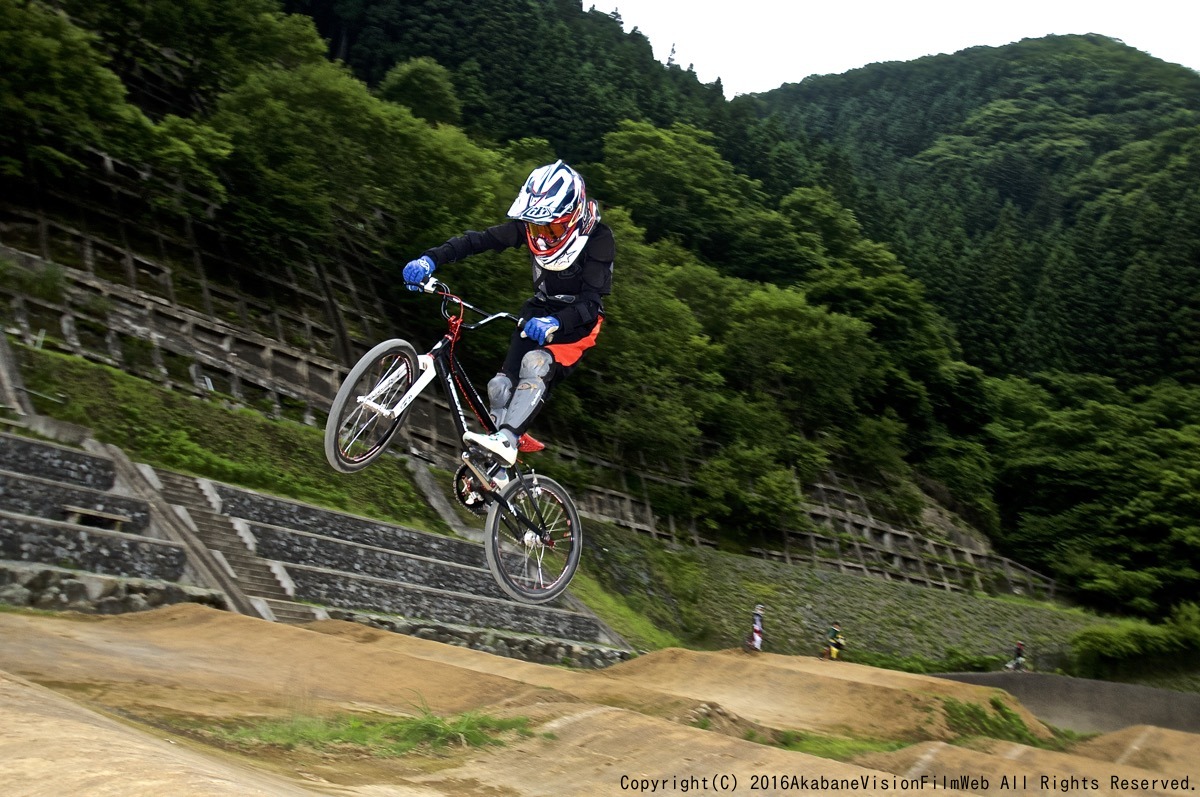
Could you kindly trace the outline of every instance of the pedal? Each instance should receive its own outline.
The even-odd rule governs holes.
[[[497,493],[501,492],[509,483],[513,477],[513,473],[496,461],[486,470],[490,480],[489,483]]]
[[[474,446],[470,446],[467,450],[463,451],[461,457],[465,465],[475,476],[479,481],[480,484],[490,485],[492,481],[486,472],[480,468],[476,461],[477,456],[481,458],[490,452],[484,452]]]

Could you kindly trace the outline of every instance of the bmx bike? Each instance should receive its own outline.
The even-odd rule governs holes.
[[[420,286],[424,292],[441,297],[441,312],[449,331],[423,355],[402,338],[383,341],[362,356],[346,375],[332,403],[325,429],[324,444],[327,461],[337,472],[354,473],[376,461],[392,443],[411,410],[414,400],[436,380],[443,385],[459,440],[468,430],[468,410],[488,434],[498,430],[481,397],[456,357],[455,348],[463,333],[500,320],[520,321],[510,313],[488,313],[452,293],[444,284],[431,277]],[[566,590],[578,567],[582,546],[582,528],[576,506],[564,486],[517,463],[509,468],[480,446],[466,446],[454,479],[454,492],[459,502],[476,514],[484,515],[484,546],[487,565],[503,592],[519,602],[538,604],[552,601]],[[471,323],[466,321],[468,311],[482,318]]]

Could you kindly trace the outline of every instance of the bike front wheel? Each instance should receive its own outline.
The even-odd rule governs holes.
[[[523,474],[507,485],[499,497],[490,507],[485,524],[485,549],[488,566],[503,591],[517,601],[534,604],[546,603],[558,597],[566,590],[578,567],[582,548],[582,529],[577,510],[566,489],[552,479],[534,474]]]
[[[333,401],[326,424],[324,441],[326,458],[333,469],[347,473],[356,472],[371,464],[385,450],[401,427],[412,405],[398,416],[392,417],[380,410],[390,410],[412,386],[420,371],[415,349],[404,340],[392,339],[379,344],[365,354],[348,373]]]

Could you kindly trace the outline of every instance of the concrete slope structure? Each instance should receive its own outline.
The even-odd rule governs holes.
[[[119,214],[102,225],[80,224],[78,216],[112,212],[108,207],[68,208],[58,196],[51,207],[0,208],[0,257],[31,273],[54,272],[63,282],[62,297],[51,299],[22,293],[17,285],[0,283],[0,297],[8,298],[14,341],[71,353],[118,368],[184,394],[208,398],[215,393],[274,417],[321,424],[343,377],[360,356],[384,338],[410,338],[415,321],[388,317],[412,308],[385,308],[378,267],[360,254],[345,251],[332,255],[342,262],[320,266],[307,251],[288,267],[262,272],[261,264],[233,261],[211,244],[219,235],[198,218],[189,225],[194,240],[173,240],[167,231],[143,229],[147,216]],[[798,501],[811,523],[785,530],[780,543],[751,551],[765,559],[946,591],[1053,596],[1054,581],[996,553],[986,538],[929,500],[917,525],[863,498],[878,487],[832,471],[813,484],[796,484]],[[574,495],[582,516],[676,543],[716,547],[692,518],[677,517],[648,499],[653,492],[687,490],[693,486],[682,463],[612,461],[551,430],[546,430],[550,456],[569,468],[601,473],[604,477],[579,487]],[[413,405],[396,446],[451,470],[458,466],[461,443],[444,396],[427,390]],[[138,172],[110,159],[92,175],[100,192],[136,190],[124,180]],[[126,229],[119,244],[88,229]],[[242,289],[235,274],[262,288],[260,296]],[[0,395],[19,397],[0,376]],[[182,247],[179,257],[163,256]]]

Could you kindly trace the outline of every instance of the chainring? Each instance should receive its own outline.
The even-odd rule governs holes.
[[[454,494],[459,503],[475,515],[486,516],[488,509],[488,505],[483,493],[478,487],[478,478],[467,465],[463,464],[458,469],[455,474],[453,483],[454,487]]]

